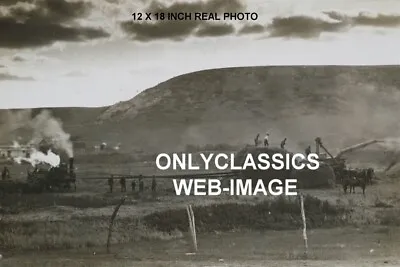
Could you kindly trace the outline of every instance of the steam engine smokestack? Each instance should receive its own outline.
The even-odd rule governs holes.
[[[74,158],[70,157],[72,158],[69,158],[69,172],[71,176],[74,172]]]

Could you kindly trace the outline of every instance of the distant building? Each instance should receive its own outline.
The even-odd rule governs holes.
[[[28,157],[30,156],[31,148],[33,147],[29,146],[17,146],[19,147],[11,146],[0,146],[0,158],[9,158],[24,157]]]

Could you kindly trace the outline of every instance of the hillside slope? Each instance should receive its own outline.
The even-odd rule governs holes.
[[[331,150],[371,138],[392,137],[400,136],[400,127],[397,116],[400,112],[400,68],[391,66],[381,67],[345,67],[335,66],[307,67],[297,67],[251,67],[205,70],[176,77],[144,91],[132,99],[108,107],[91,109],[87,108],[52,109],[55,116],[61,118],[68,132],[90,142],[122,143],[125,148],[139,148],[151,151],[176,150],[181,149],[188,144],[215,144],[220,143],[241,144],[252,143],[256,134],[260,133],[262,138],[266,130],[271,133],[271,142],[277,146],[284,137],[288,138],[288,148],[302,151],[306,145],[313,143],[316,136],[320,136]]]
[[[400,99],[400,67],[338,67],[334,66],[320,67],[300,67],[250,67],[221,69],[201,71],[176,77],[143,92],[131,100],[119,103],[108,108],[98,117],[99,131],[106,139],[118,139],[122,142],[149,149],[159,150],[180,148],[187,144],[228,143],[251,143],[257,132],[263,135],[266,130],[270,131],[272,142],[278,145],[283,137],[288,137],[288,146],[292,149],[302,149],[307,144],[312,142],[316,136],[321,136],[329,146],[339,147],[367,139],[389,136],[400,136],[400,128],[396,118],[400,110],[398,103]]]

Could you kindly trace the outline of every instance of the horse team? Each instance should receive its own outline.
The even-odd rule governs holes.
[[[373,168],[370,168],[366,169],[348,169],[342,170],[342,171],[340,175],[341,183],[343,187],[344,193],[347,193],[348,188],[350,193],[355,193],[355,188],[359,186],[362,190],[364,196],[365,194],[365,189],[367,185],[368,184],[372,184],[372,181],[375,176],[374,170]]]

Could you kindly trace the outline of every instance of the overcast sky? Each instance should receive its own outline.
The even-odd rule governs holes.
[[[203,69],[226,67],[264,65],[342,64],[349,65],[400,64],[400,0],[250,0],[246,1],[232,0],[187,1],[111,0],[74,1],[70,0],[0,0],[0,108],[54,107],[59,106],[103,106],[129,99],[142,91],[174,76]],[[132,12],[161,12],[258,12],[258,21],[221,21],[212,23],[203,21],[157,22],[134,22],[131,16]]]

